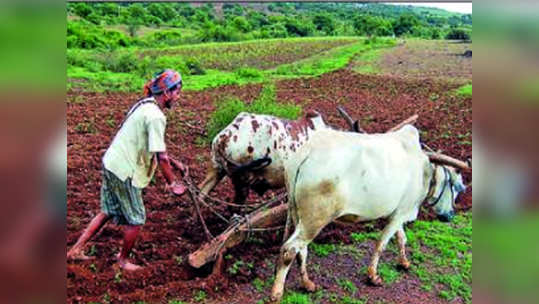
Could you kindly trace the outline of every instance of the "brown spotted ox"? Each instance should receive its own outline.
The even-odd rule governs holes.
[[[289,199],[289,215],[295,225],[294,232],[281,248],[272,295],[272,300],[279,301],[282,296],[287,273],[295,257],[299,259],[302,285],[309,291],[315,290],[315,285],[308,277],[306,263],[309,244],[325,226],[333,221],[349,222],[366,221],[387,217],[389,221],[378,242],[368,270],[369,279],[375,284],[380,284],[381,280],[377,274],[377,265],[381,253],[391,237],[396,233],[400,250],[400,264],[407,269],[410,265],[405,254],[405,244],[406,240],[403,224],[416,219],[420,205],[425,200],[443,220],[449,221],[453,215],[453,205],[458,194],[465,190],[461,175],[451,167],[432,164],[421,148],[417,129],[409,124],[396,131],[382,134],[361,134],[327,129],[314,133],[306,144],[284,162],[284,169]]]
[[[284,187],[283,160],[286,159],[307,141],[317,131],[328,128],[324,122],[320,114],[314,111],[310,111],[298,120],[287,120],[268,115],[261,115],[242,112],[225,128],[213,139],[211,147],[212,158],[206,177],[199,187],[204,194],[208,194],[224,176],[229,176],[234,186],[236,202],[243,202],[249,194],[250,189],[254,190],[257,194],[262,195],[269,189]]]

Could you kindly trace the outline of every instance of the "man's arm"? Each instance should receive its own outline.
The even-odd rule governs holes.
[[[176,176],[172,173],[172,169],[170,159],[168,156],[167,152],[157,152],[158,162],[164,176],[167,181],[167,187],[170,188],[173,193],[177,195],[180,195],[184,193],[186,189],[184,185],[176,180]]]

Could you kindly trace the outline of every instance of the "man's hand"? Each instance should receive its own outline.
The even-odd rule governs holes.
[[[166,187],[166,189],[171,191],[174,194],[178,196],[180,196],[184,194],[186,192],[187,188],[181,183],[175,181],[171,184],[167,184]]]

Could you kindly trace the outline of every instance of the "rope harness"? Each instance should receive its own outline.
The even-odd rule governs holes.
[[[212,197],[204,193],[203,194],[186,173],[183,179],[191,196],[191,197],[195,204],[199,218],[203,225],[206,234],[213,238],[213,237],[207,228],[205,221],[201,214],[199,204],[204,206],[225,223],[229,224],[229,226],[223,233],[230,231],[232,229],[239,229],[248,233],[246,239],[249,239],[253,231],[269,231],[281,229],[283,226],[263,228],[253,228],[249,219],[249,214],[244,215],[234,214],[229,220],[215,208],[218,206],[228,206],[241,208],[252,213],[254,213],[275,203],[281,201],[287,197],[286,191],[281,192],[269,200],[258,204],[244,205],[230,203],[220,199]],[[245,223],[247,224],[247,229],[240,229],[240,226]]]
[[[444,182],[443,187],[438,196],[434,202],[428,203],[428,206],[431,207],[437,204],[443,195],[447,187],[447,185],[450,185],[451,197],[451,201],[453,202],[454,197],[453,186],[453,182],[451,176],[448,169],[444,166],[442,166],[444,174]],[[436,179],[437,165],[434,165],[434,174],[431,180],[429,187],[429,191],[427,197],[427,199],[433,197],[435,189],[437,183]]]

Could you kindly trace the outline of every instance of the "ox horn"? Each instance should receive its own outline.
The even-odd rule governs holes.
[[[469,171],[471,168],[467,163],[462,161],[443,154],[434,152],[425,152],[427,156],[428,156],[430,161],[458,168],[462,170]]]
[[[365,130],[364,130],[360,127],[359,120],[354,121],[350,116],[345,110],[341,105],[337,106],[337,109],[340,115],[345,119],[349,126],[350,130],[350,131],[360,133],[366,133]]]

